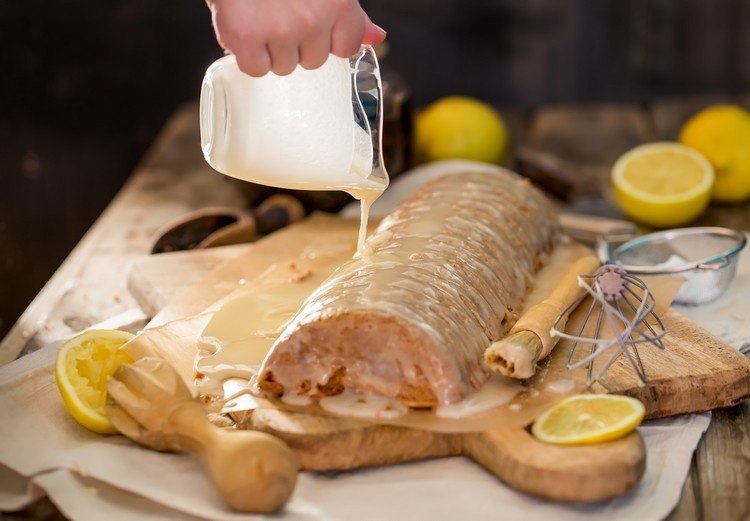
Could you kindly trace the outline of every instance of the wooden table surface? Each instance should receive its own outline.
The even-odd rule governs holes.
[[[134,321],[144,317],[126,288],[126,270],[132,260],[148,252],[155,233],[166,222],[191,210],[214,205],[240,206],[243,200],[233,185],[206,165],[200,152],[197,105],[192,102],[176,112],[129,181],[66,260],[0,344],[0,364],[122,313]],[[551,153],[591,176],[604,195],[583,197],[571,203],[571,210],[618,216],[617,211],[609,201],[606,181],[611,164],[621,153],[642,142],[657,140],[673,140],[681,124],[694,112],[709,103],[728,100],[750,106],[750,95],[736,97],[715,94],[690,98],[660,100],[647,107],[629,104],[607,104],[572,106],[547,106],[534,111],[501,110],[510,130],[513,146]],[[712,424],[696,451],[680,502],[669,518],[676,520],[708,519],[737,520],[750,519],[750,405],[749,401],[734,408],[714,412]],[[731,206],[712,206],[698,222],[750,230],[750,203]],[[42,503],[26,512],[8,517],[58,517],[54,508]]]

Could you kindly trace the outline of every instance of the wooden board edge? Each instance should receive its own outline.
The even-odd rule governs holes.
[[[646,451],[645,444],[638,431],[608,443],[593,445],[564,447],[545,444],[535,439],[525,428],[511,428],[486,433],[450,434],[382,425],[343,421],[275,410],[258,409],[244,418],[242,427],[262,431],[280,438],[296,452],[303,470],[324,472],[349,470],[451,456],[464,456],[474,461],[512,488],[544,499],[566,502],[594,502],[618,496],[633,488],[645,473]],[[304,433],[305,422],[310,422],[312,434]]]
[[[646,464],[646,449],[644,441],[637,431],[619,439],[599,444],[574,446],[555,446],[538,441],[525,429],[518,428],[464,436],[462,452],[512,488],[545,499],[563,502],[594,502],[620,496],[636,486],[645,472]]]
[[[689,382],[690,387],[701,390],[699,393],[687,393],[682,390],[674,388],[673,384],[656,381],[649,382],[649,387],[634,387],[617,394],[624,394],[638,399],[647,405],[646,419],[654,419],[685,414],[700,413],[715,409],[728,407],[739,404],[750,397],[750,369],[746,367],[734,367],[717,373],[693,377]]]
[[[340,471],[393,464],[432,458],[460,455],[460,440],[458,435],[359,422],[341,422],[337,420],[275,410],[271,411],[257,410],[245,424],[245,428],[252,428],[278,437],[290,446],[298,456],[303,470],[318,471]],[[300,424],[313,421],[316,427],[312,434],[300,433]],[[330,428],[319,429],[321,422],[329,421]],[[289,421],[295,424],[293,431],[287,427]]]

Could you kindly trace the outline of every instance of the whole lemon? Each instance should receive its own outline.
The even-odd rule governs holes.
[[[711,199],[722,202],[740,202],[750,197],[750,113],[739,106],[729,105],[713,105],[701,111],[688,120],[681,130],[679,140],[683,144],[697,150],[707,157],[714,167],[716,176]]]
[[[498,164],[502,162],[508,145],[508,134],[507,129],[499,113],[491,106],[481,101],[468,97],[452,96],[441,99],[427,107],[417,118],[415,128],[415,142],[417,159],[424,161],[429,161],[445,159],[465,159]]]

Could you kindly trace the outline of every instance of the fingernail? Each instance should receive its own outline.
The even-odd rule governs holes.
[[[386,38],[387,33],[384,29],[370,21],[369,22],[365,31],[364,39],[363,43],[372,45],[380,43]]]

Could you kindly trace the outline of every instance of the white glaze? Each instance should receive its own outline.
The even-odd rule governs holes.
[[[554,393],[561,394],[565,394],[572,393],[576,388],[576,384],[574,380],[570,379],[560,379],[548,382],[547,382],[544,387],[547,391]]]
[[[455,404],[438,406],[435,411],[437,417],[456,419],[463,418],[488,411],[504,405],[512,400],[523,388],[518,382],[510,379],[499,376],[493,376],[488,380],[477,390],[461,401]]]
[[[409,411],[408,407],[397,400],[369,393],[361,394],[349,391],[346,391],[338,395],[322,398],[318,401],[322,409],[333,414],[360,418],[391,419],[406,415]]]

